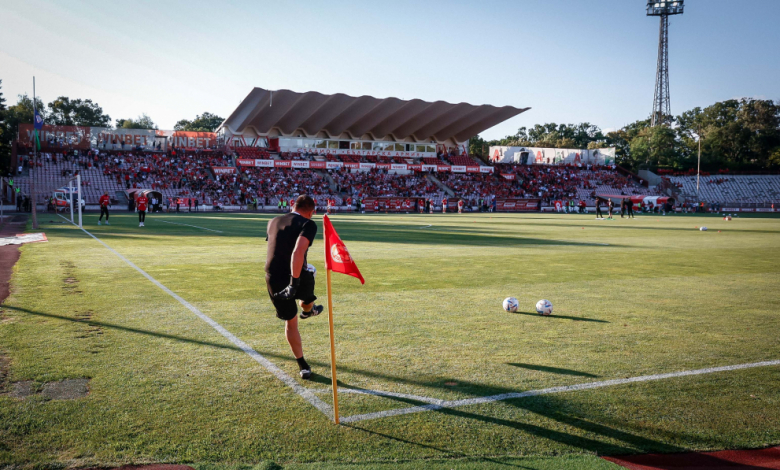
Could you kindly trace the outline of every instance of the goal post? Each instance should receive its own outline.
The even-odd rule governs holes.
[[[67,204],[70,216],[69,221],[80,228],[82,227],[82,205],[81,176],[78,174],[68,180],[64,186],[59,190],[55,192],[55,211],[64,203]],[[68,190],[65,195],[60,192],[64,190]],[[61,193],[62,199],[59,198]]]

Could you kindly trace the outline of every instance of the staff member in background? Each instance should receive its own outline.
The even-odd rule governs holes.
[[[611,200],[613,199],[609,199],[607,204],[608,206],[608,219],[612,219],[614,208],[614,202]]]
[[[145,217],[147,209],[148,202],[148,198],[142,193],[136,198],[136,206],[138,211],[139,217],[139,227],[144,227]]]
[[[300,369],[300,377],[307,380],[311,375],[311,369],[304,357],[301,337],[298,328],[297,308],[296,299],[300,301],[302,311],[300,318],[305,319],[318,315],[323,311],[323,306],[313,305],[316,298],[314,291],[316,270],[307,263],[307,252],[314,240],[317,230],[315,222],[311,220],[316,208],[315,202],[310,196],[302,195],[296,199],[292,212],[269,220],[267,231],[267,257],[265,269],[267,289],[272,302],[276,310],[276,316],[285,322],[285,335]]]
[[[99,198],[100,211],[100,216],[98,221],[98,225],[102,225],[101,224],[102,219],[104,214],[106,218],[105,224],[110,226],[109,219],[109,213],[108,208],[110,204],[110,199],[107,192],[103,192],[105,193]]]
[[[598,197],[596,197],[595,204],[596,214],[596,218],[599,219],[604,219],[603,214],[601,211],[601,199]]]

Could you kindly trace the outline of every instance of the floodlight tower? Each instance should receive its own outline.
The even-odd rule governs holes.
[[[678,0],[674,1],[666,0],[648,0],[647,7],[647,16],[660,16],[660,27],[657,72],[654,96],[653,111],[651,121],[651,126],[663,125],[667,119],[671,115],[670,104],[668,64],[668,29],[669,27],[668,16],[682,14],[684,9],[684,0]]]

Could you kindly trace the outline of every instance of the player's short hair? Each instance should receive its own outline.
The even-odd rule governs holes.
[[[294,205],[294,209],[308,212],[309,211],[314,210],[316,206],[314,200],[310,196],[306,195],[300,195],[296,200]]]

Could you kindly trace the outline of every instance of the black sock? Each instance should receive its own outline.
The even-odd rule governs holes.
[[[304,358],[305,357],[303,357],[296,359],[296,360],[301,370],[310,370],[310,367]]]

